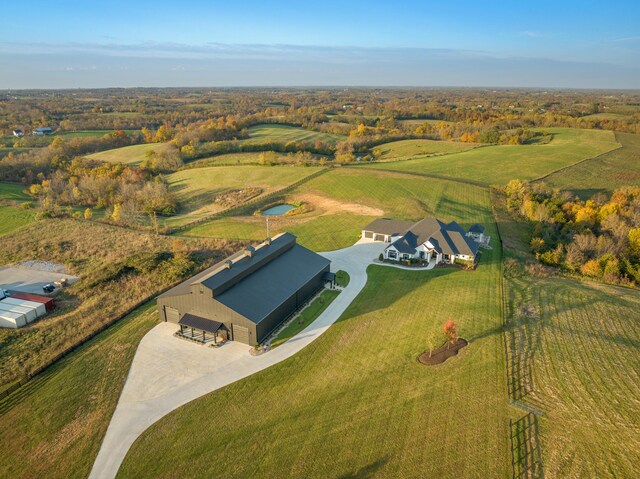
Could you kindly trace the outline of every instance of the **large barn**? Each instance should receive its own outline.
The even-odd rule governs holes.
[[[324,285],[330,269],[329,260],[297,244],[295,235],[284,233],[255,247],[248,247],[175,287],[159,296],[157,302],[160,319],[180,325],[180,331],[200,331],[203,338],[223,336],[228,339],[252,345],[262,342],[270,333],[297,310]]]

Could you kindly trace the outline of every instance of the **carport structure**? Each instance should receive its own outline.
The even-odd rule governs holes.
[[[217,339],[219,331],[222,330],[223,334],[228,338],[228,332],[223,323],[201,317],[191,314],[186,314],[180,319],[179,323],[180,329],[179,334],[187,338],[204,343],[213,339],[214,344],[217,344]],[[207,338],[207,333],[209,333],[209,338]]]

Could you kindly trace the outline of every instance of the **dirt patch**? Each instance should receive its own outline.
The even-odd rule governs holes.
[[[458,351],[468,345],[468,341],[462,338],[458,338],[455,343],[452,344],[448,342],[433,351],[431,354],[427,351],[421,354],[418,358],[419,362],[425,365],[432,365],[441,364],[451,357],[457,355]]]
[[[18,262],[18,267],[40,271],[58,273],[65,274],[66,270],[64,265],[46,261],[33,260]]]
[[[214,199],[214,203],[225,208],[231,207],[239,205],[256,197],[264,192],[261,188],[251,187],[246,189],[236,190],[229,190],[223,193],[216,195]]]
[[[320,214],[332,214],[344,212],[365,216],[383,216],[385,212],[381,209],[367,206],[355,203],[346,203],[335,199],[313,194],[305,194],[292,196],[295,201],[305,202],[310,204],[323,212]]]

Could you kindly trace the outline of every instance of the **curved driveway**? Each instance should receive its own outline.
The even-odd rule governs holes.
[[[258,356],[251,356],[247,345],[230,342],[219,348],[211,348],[172,337],[177,327],[173,324],[162,323],[153,328],[141,341],[135,355],[121,395],[89,477],[93,479],[109,479],[114,478],[130,446],[147,428],[173,410],[201,396],[267,368],[295,354],[316,339],[336,321],[365,286],[367,280],[366,269],[388,244],[361,241],[350,247],[321,254],[332,261],[332,271],[345,270],[350,276],[349,284],[314,322],[296,336],[268,353]]]

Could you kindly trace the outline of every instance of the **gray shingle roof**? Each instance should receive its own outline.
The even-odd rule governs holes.
[[[469,232],[472,233],[479,234],[484,233],[485,229],[483,225],[478,224],[474,224],[474,225],[470,227]]]
[[[438,253],[452,255],[463,255],[476,256],[478,249],[478,244],[466,237],[466,232],[458,223],[454,222],[447,224],[435,218],[426,218],[411,226],[404,234],[403,236],[390,245],[402,253],[414,254],[417,247],[423,243],[430,242]]]
[[[415,223],[411,222],[385,218],[380,218],[373,221],[363,228],[363,231],[371,231],[375,233],[393,236],[394,235],[400,235],[407,231]]]

